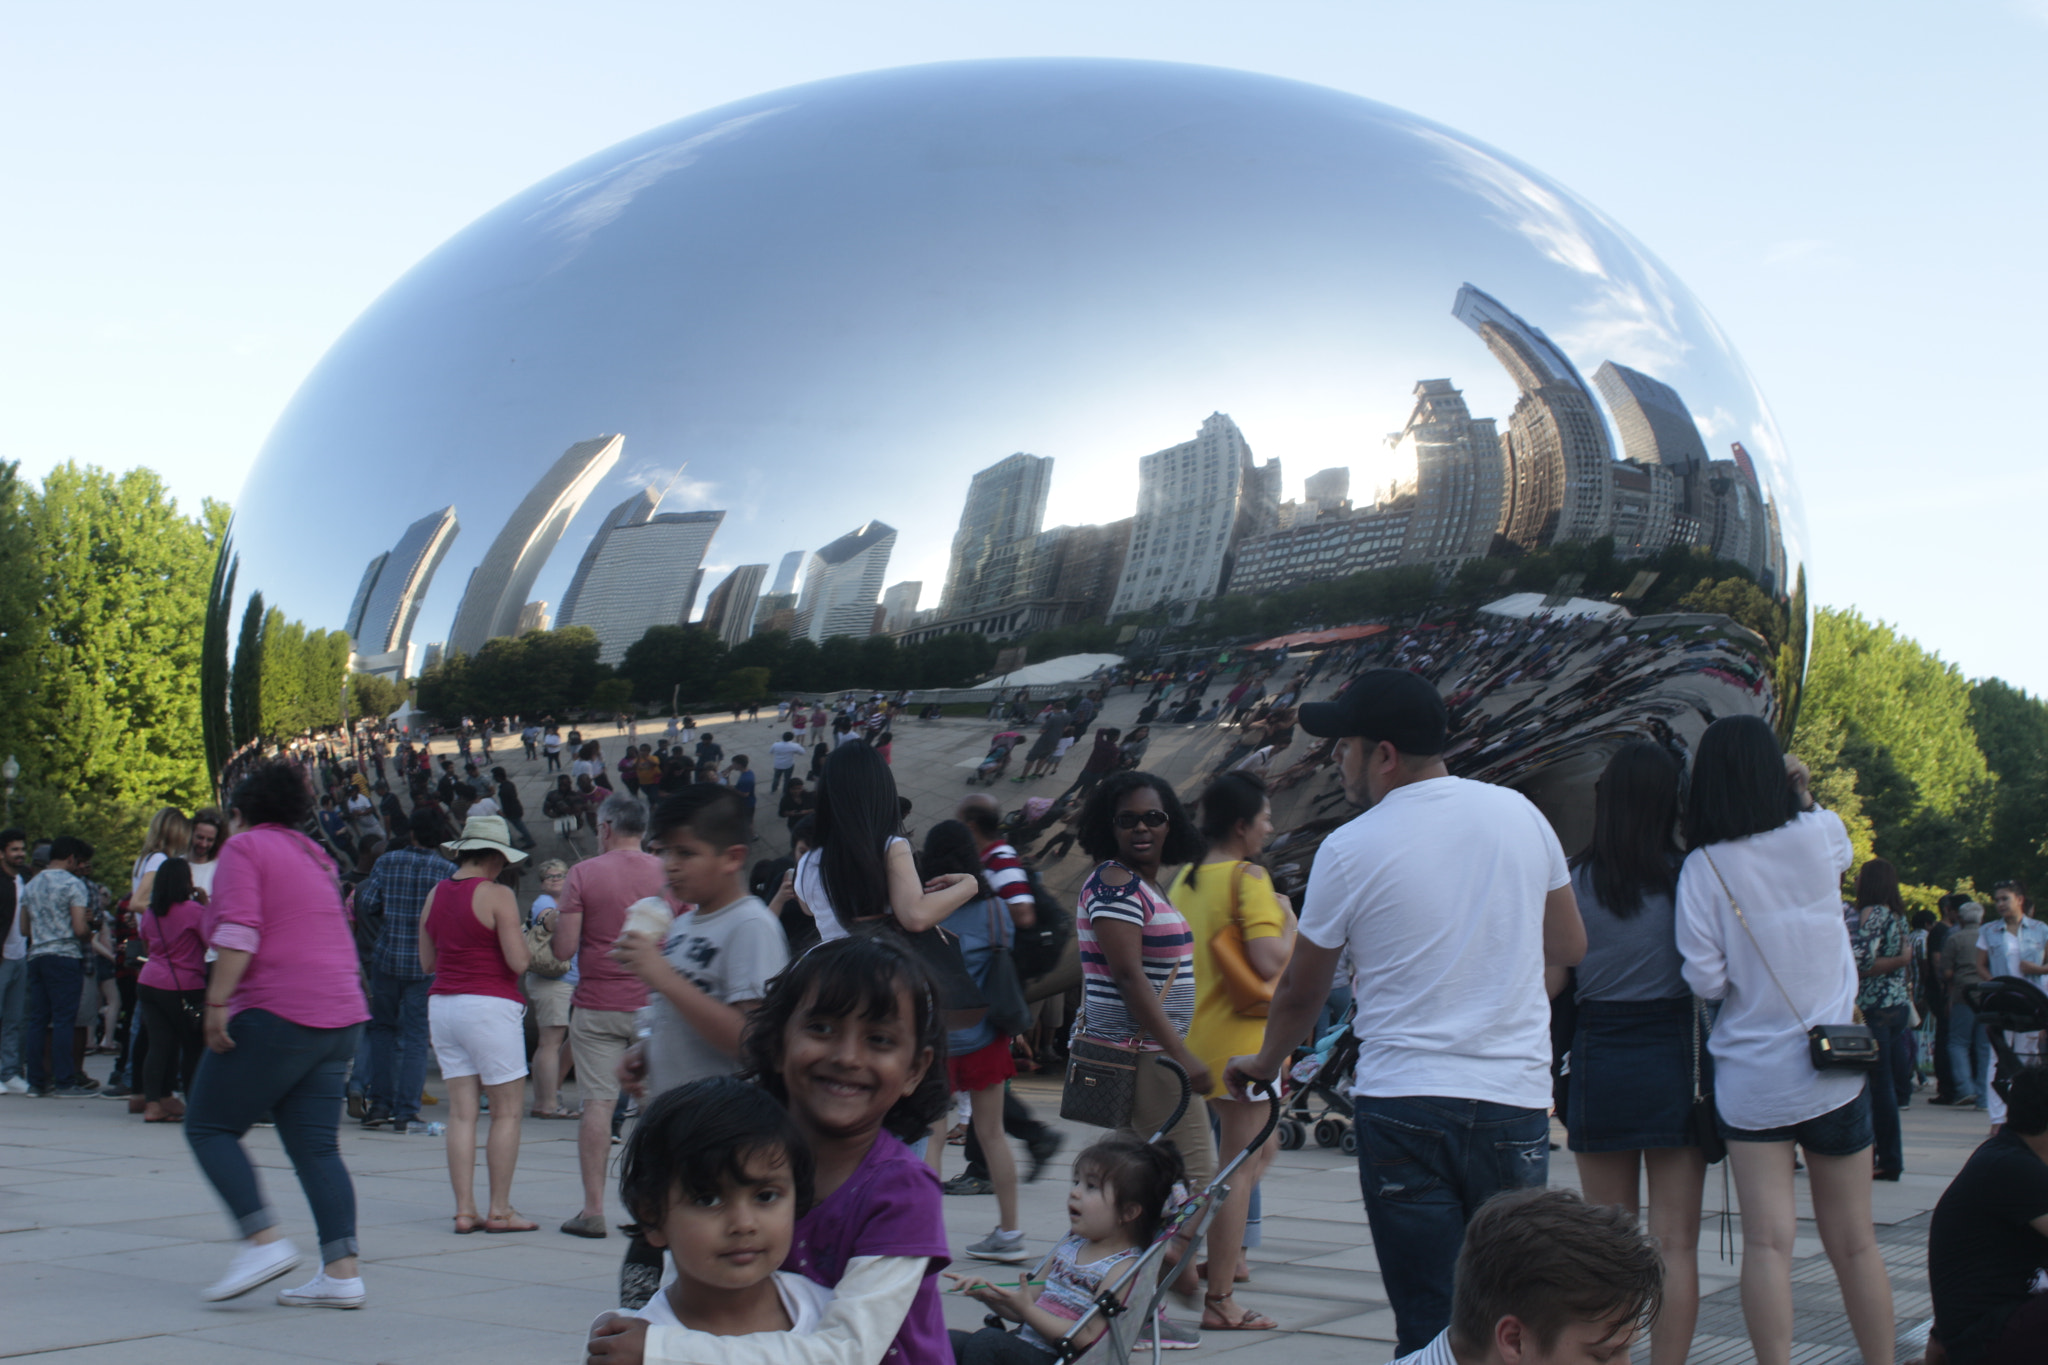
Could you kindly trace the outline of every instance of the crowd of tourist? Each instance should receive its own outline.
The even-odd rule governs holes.
[[[493,724],[462,724],[452,754],[385,733],[241,764],[225,809],[159,812],[131,866],[125,896],[95,876],[96,849],[0,832],[0,1084],[10,1094],[117,1097],[149,1123],[178,1123],[243,1244],[203,1297],[224,1301],[290,1274],[304,1260],[279,1223],[242,1140],[274,1124],[312,1211],[318,1271],[277,1297],[285,1305],[358,1308],[367,1301],[340,1124],[444,1140],[454,1235],[541,1232],[512,1200],[524,1120],[576,1122],[582,1201],[561,1234],[610,1237],[612,1179],[628,1213],[616,1303],[592,1325],[588,1358],[604,1362],[791,1360],[1050,1365],[1101,1330],[1092,1308],[1151,1249],[1179,1305],[1141,1327],[1167,1349],[1208,1332],[1270,1331],[1278,1324],[1235,1297],[1258,1241],[1258,1184],[1278,1144],[1268,1098],[1301,1054],[1348,1007],[1358,1062],[1346,1086],[1371,1237],[1403,1356],[1434,1364],[1624,1357],[1640,1336],[1654,1365],[1685,1360],[1700,1291],[1696,1249],[1707,1166],[1726,1157],[1742,1214],[1742,1305],[1756,1359],[1785,1363],[1793,1345],[1792,1257],[1802,1168],[1822,1243],[1864,1361],[1893,1359],[1892,1289],[1873,1227],[1872,1185],[1905,1169],[1899,1114],[1925,1070],[1941,1104],[1983,1104],[1994,1130],[1936,1213],[1931,1356],[1957,1365],[2048,1359],[2048,1085],[2036,1034],[1979,1018],[1972,987],[2048,977],[2048,931],[2019,884],[1911,917],[1882,859],[1857,867],[1843,827],[1761,719],[1715,719],[1692,749],[1643,739],[1619,746],[1597,785],[1588,847],[1568,860],[1553,827],[1524,795],[1454,773],[1506,743],[1539,743],[1575,713],[1627,703],[1646,668],[1720,669],[1734,685],[1767,686],[1709,640],[1644,642],[1596,623],[1384,635],[1291,676],[1257,657],[1128,680],[1145,704],[1128,730],[1101,723],[1107,688],[1002,698],[990,709],[1003,732],[973,780],[1054,778],[1069,749],[1087,756],[1060,796],[1011,818],[989,793],[970,791],[920,842],[889,764],[903,698],[781,702],[767,789],[714,732],[678,716],[646,741],[498,721],[553,782],[540,804],[569,856],[534,862],[519,784],[492,760]],[[1067,1226],[1040,1282],[953,1276],[1005,1325],[946,1332],[939,1298],[948,1193],[992,1195],[994,1225],[962,1255],[990,1263],[1033,1261],[1019,1186],[1042,1178],[1061,1133],[1032,1115],[1009,1088],[1039,1012],[1023,987],[1078,961],[1067,1047],[1122,1058],[1129,1084],[1078,1108],[1114,1130],[1072,1161]],[[1297,907],[1268,866],[1272,788],[1290,772],[1327,765],[1355,816],[1333,823]],[[1153,724],[1237,727],[1186,794],[1141,765]],[[1503,685],[1575,669],[1564,709],[1483,706]],[[1074,846],[1090,861],[1077,897],[1051,897],[1033,867]],[[1549,1190],[1551,1116],[1561,1119],[1585,1198]],[[1173,1214],[1231,1169],[1199,1247]],[[760,859],[755,825],[775,797],[788,859]],[[445,1125],[421,1122],[430,1058],[445,1083]],[[1827,1041],[1873,1049],[1869,1066],[1836,1065]],[[964,1144],[968,1169],[941,1181],[950,1136]],[[1345,679],[1331,700],[1309,700],[1317,670]],[[96,1085],[83,1057],[114,1055],[112,1078]]]

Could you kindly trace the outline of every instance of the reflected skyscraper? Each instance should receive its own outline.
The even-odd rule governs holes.
[[[512,514],[469,579],[447,641],[448,651],[473,655],[489,639],[517,634],[520,615],[539,572],[582,504],[619,459],[624,436],[610,434],[574,444],[540,478]],[[571,603],[564,601],[564,617]]]
[[[1415,405],[1405,429],[1392,439],[1398,465],[1414,482],[1413,512],[1400,562],[1430,565],[1446,573],[1469,559],[1488,554],[1501,521],[1504,490],[1504,462],[1494,419],[1472,417],[1461,392],[1447,379],[1422,380],[1414,389]]]
[[[1712,461],[1706,466],[1702,499],[1702,537],[1715,557],[1739,564],[1752,575],[1762,580],[1767,565],[1776,556],[1768,542],[1772,532],[1754,466],[1740,442],[1732,444],[1731,459]]]
[[[757,598],[769,567],[765,564],[738,565],[721,581],[707,600],[702,623],[704,629],[718,635],[728,648],[744,642],[752,633]]]
[[[973,475],[954,539],[939,609],[946,617],[974,613],[1004,602],[1029,587],[1018,582],[1042,523],[1052,475],[1053,460],[1019,452]]]
[[[1229,417],[1218,411],[1205,420],[1195,440],[1142,457],[1137,515],[1111,615],[1145,610],[1164,604],[1189,603],[1216,595],[1229,579],[1233,549],[1239,540],[1273,529],[1278,520],[1280,468],[1277,458],[1258,466],[1242,434]]]
[[[814,552],[807,561],[794,623],[795,633],[819,643],[835,635],[866,637],[875,631],[875,610],[890,555],[898,536],[896,529],[878,521],[871,521]]]
[[[435,573],[460,530],[454,506],[449,505],[414,522],[403,533],[394,549],[372,559],[362,578],[345,627],[356,655],[356,671],[400,678],[412,674],[411,634]]]
[[[798,578],[807,552],[802,550],[791,550],[783,556],[777,568],[773,583],[766,591],[776,594],[794,593],[797,589]]]
[[[601,663],[614,664],[653,625],[687,625],[703,575],[702,560],[725,514],[722,510],[649,514],[655,494],[632,498],[615,511],[588,548],[572,585],[573,601],[565,598],[556,626],[591,626],[599,637]]]
[[[910,629],[915,623],[918,612],[917,606],[922,590],[922,581],[908,580],[891,586],[884,593],[881,600],[883,619],[881,630],[887,634]]]
[[[1528,550],[1556,543],[1593,540],[1608,532],[1609,477],[1612,455],[1605,424],[1588,388],[1567,356],[1548,337],[1487,294],[1466,283],[1458,293],[1452,313],[1479,335],[1514,381],[1521,395],[1502,441],[1505,486],[1501,530],[1509,541]]]

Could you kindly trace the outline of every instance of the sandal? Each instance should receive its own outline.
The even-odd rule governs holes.
[[[482,1229],[484,1220],[473,1214],[458,1214],[453,1216],[455,1235],[471,1235]]]
[[[569,1110],[558,1105],[555,1109],[547,1111],[532,1109],[528,1111],[528,1117],[536,1119],[549,1120],[580,1120],[581,1112]]]
[[[1200,1326],[1202,1331],[1258,1331],[1275,1330],[1278,1326],[1276,1321],[1251,1309],[1243,1310],[1242,1315],[1234,1321],[1229,1320],[1217,1306],[1230,1300],[1231,1294],[1219,1295],[1204,1295],[1204,1308]]]
[[[526,1232],[539,1230],[539,1225],[514,1211],[504,1218],[488,1217],[483,1220],[483,1231],[490,1234],[500,1234]]]

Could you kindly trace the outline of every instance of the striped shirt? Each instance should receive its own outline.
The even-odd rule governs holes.
[[[1082,1018],[1076,1022],[1076,1031],[1115,1041],[1136,1040],[1143,1051],[1162,1051],[1162,1044],[1146,1035],[1130,1015],[1094,932],[1097,919],[1121,921],[1140,926],[1143,969],[1150,989],[1155,996],[1165,989],[1163,1008],[1177,1036],[1187,1035],[1195,1007],[1194,948],[1191,930],[1182,913],[1133,871],[1112,860],[1097,867],[1082,888],[1077,909],[1076,923],[1085,992]],[[1110,868],[1129,878],[1121,885],[1109,885],[1101,875]]]
[[[1067,1322],[1077,1322],[1093,1305],[1105,1286],[1126,1263],[1141,1254],[1141,1248],[1128,1248],[1083,1265],[1077,1263],[1077,1256],[1085,1245],[1085,1239],[1073,1233],[1057,1244],[1052,1253],[1045,1288],[1035,1303],[1038,1308]],[[1027,1323],[1022,1326],[1019,1335],[1022,1340],[1044,1351],[1056,1351],[1054,1345]]]
[[[995,894],[1007,903],[1032,900],[1032,895],[1028,878],[1016,850],[1008,842],[997,842],[982,850],[980,855],[986,880]]]

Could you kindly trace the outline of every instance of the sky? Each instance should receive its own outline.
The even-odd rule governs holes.
[[[65,460],[158,470],[182,502],[235,497],[261,443],[303,377],[359,312],[420,258],[495,205],[596,150],[695,111],[799,82],[883,67],[962,58],[1059,55],[1149,58],[1227,66],[1319,83],[1412,110],[1521,158],[1579,193],[1640,239],[1699,297],[1748,364],[1775,412],[1808,509],[1815,600],[1887,620],[1964,670],[2048,693],[2048,635],[2033,627],[2042,576],[2025,528],[2048,500],[2048,460],[2025,406],[2048,359],[2048,269],[2039,246],[2048,180],[2038,173],[2048,120],[2048,3],[1865,4],[1335,3],[779,3],[414,4],[325,8],[219,3],[169,9],[131,3],[13,8],[0,54],[0,133],[15,210],[0,221],[0,454],[34,476]],[[354,489],[343,466],[324,514],[344,536]],[[361,572],[351,546],[337,549],[338,572]]]

